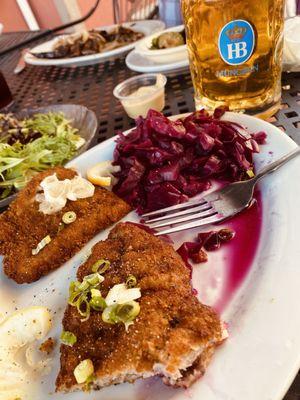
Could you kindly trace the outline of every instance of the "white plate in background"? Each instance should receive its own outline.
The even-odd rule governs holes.
[[[283,70],[285,71],[300,72],[300,16],[296,16],[285,21],[284,26],[284,35],[283,56]]]
[[[179,71],[185,71],[189,69],[189,62],[188,58],[184,59],[185,60],[176,61],[168,63],[158,63],[147,58],[140,54],[135,50],[133,50],[127,55],[126,60],[126,64],[128,68],[134,71],[144,73],[167,73]]]
[[[108,51],[96,54],[77,57],[57,59],[43,59],[35,57],[32,53],[52,51],[53,45],[57,39],[57,37],[53,39],[37,46],[33,48],[25,55],[24,59],[26,63],[39,66],[57,66],[70,67],[90,65],[101,63],[112,57],[120,56],[122,54],[134,48],[137,42],[134,42],[124,46]],[[153,33],[162,31],[165,26],[164,22],[157,20],[142,20],[121,24],[124,26],[143,33],[147,36]],[[111,25],[109,26],[94,28],[96,29],[109,30],[118,25]]]
[[[174,62],[181,61],[188,59],[187,46],[186,44],[174,47],[162,49],[151,49],[153,40],[154,39],[165,33],[172,32],[180,32],[184,31],[184,25],[180,25],[178,26],[172,27],[158,33],[155,33],[149,36],[138,42],[135,47],[135,51],[142,56],[156,63],[163,64]]]
[[[281,400],[300,367],[300,325],[299,302],[300,272],[299,264],[300,256],[299,236],[300,218],[299,208],[300,188],[300,158],[290,161],[286,166],[259,182],[263,203],[263,215],[262,230],[259,246],[249,273],[222,312],[222,318],[227,321],[230,335],[226,342],[217,349],[204,377],[197,381],[189,390],[175,389],[162,385],[160,378],[140,380],[133,384],[125,384],[108,387],[98,392],[65,394],[54,394],[54,385],[59,366],[59,350],[57,346],[54,353],[54,367],[51,375],[32,381],[28,395],[21,400],[87,400],[188,400]],[[0,272],[0,310],[2,314],[13,312],[15,307],[19,308],[34,305],[45,305],[51,309],[54,326],[49,335],[57,339],[61,330],[61,322],[67,299],[69,282],[74,278],[78,267],[93,244],[107,237],[109,229],[97,235],[83,250],[60,268],[36,282],[29,285],[18,285]],[[262,120],[242,114],[226,113],[225,119],[241,123],[253,132],[264,130],[268,135],[267,144],[261,146],[261,153],[254,156],[257,170],[295,148],[296,144],[278,128]],[[194,267],[193,284],[198,291],[200,300],[214,305],[222,293],[222,287],[226,279],[226,255],[230,244],[215,252],[209,253],[208,263]],[[115,144],[114,137],[96,146],[68,164],[76,167],[84,175],[88,167],[100,161],[111,159]],[[192,238],[199,229],[174,235],[175,245]],[[136,214],[132,212],[122,220],[138,221]],[[219,284],[217,288],[212,288],[212,281],[218,274]],[[214,298],[209,297],[210,289],[214,289]]]

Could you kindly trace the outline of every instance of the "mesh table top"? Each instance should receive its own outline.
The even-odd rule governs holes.
[[[96,113],[99,120],[99,127],[98,134],[93,145],[112,136],[119,130],[125,130],[133,126],[133,121],[127,117],[119,101],[114,98],[112,92],[116,84],[136,74],[126,67],[124,57],[107,61],[102,64],[73,68],[41,67],[28,66],[20,75],[14,75],[13,70],[19,58],[20,52],[16,51],[0,58],[0,67],[8,82],[15,100],[13,112],[19,109],[51,104],[70,103],[85,105]],[[281,128],[300,145],[300,74],[293,73],[283,75],[282,108],[270,121]],[[194,110],[193,90],[190,73],[186,72],[169,77],[166,88],[166,106],[164,110],[165,116],[174,115]],[[0,50],[18,42],[30,36],[31,32],[5,34],[0,36]]]
[[[28,66],[20,75],[14,75],[13,71],[20,56],[19,50],[0,57],[0,68],[4,74],[12,91],[15,102],[12,111],[17,111],[23,108],[30,108],[52,104],[74,103],[84,105],[95,112],[99,121],[99,128],[93,146],[114,135],[119,130],[125,130],[133,126],[134,122],[128,118],[119,102],[114,98],[112,93],[115,86],[122,81],[134,75],[126,66],[124,57],[107,61],[101,64],[76,68],[40,67]],[[300,73],[283,74],[282,106],[280,111],[274,116],[268,120],[284,131],[300,145]],[[194,111],[193,90],[189,71],[169,77],[166,88],[166,105],[163,112],[167,116]],[[6,33],[0,36],[0,50],[19,42],[35,34],[31,32]],[[300,373],[293,383],[284,400],[300,400]]]

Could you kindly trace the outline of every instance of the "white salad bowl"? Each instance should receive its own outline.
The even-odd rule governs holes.
[[[43,107],[34,108],[28,109],[24,109],[15,114],[16,117],[21,119],[25,118],[29,118],[37,113],[41,113],[45,114],[51,112],[55,113],[60,112],[64,114],[65,118],[71,121],[72,127],[77,129],[79,134],[85,141],[83,145],[79,148],[74,157],[78,156],[87,150],[95,136],[98,126],[97,118],[94,112],[90,110],[84,106],[71,104],[61,104],[57,105],[51,105]],[[15,193],[3,199],[0,199],[0,210],[7,206],[16,198],[17,194]],[[1,396],[1,389],[0,392],[0,399],[2,399]]]

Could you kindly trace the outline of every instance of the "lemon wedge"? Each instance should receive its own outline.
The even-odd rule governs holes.
[[[96,185],[104,187],[109,187],[115,183],[115,179],[116,179],[113,175],[114,172],[118,172],[121,168],[118,166],[113,166],[111,161],[104,161],[96,164],[87,170],[87,177],[90,182]]]

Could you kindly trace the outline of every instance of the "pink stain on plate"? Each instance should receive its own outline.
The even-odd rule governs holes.
[[[220,298],[214,306],[215,309],[220,313],[227,305],[235,293],[246,278],[250,270],[257,252],[260,238],[262,223],[262,213],[263,209],[261,196],[259,192],[256,192],[255,197],[256,201],[251,207],[229,221],[227,222],[226,227],[233,229],[236,233],[234,238],[228,245],[227,261],[224,267],[226,268],[226,283],[222,294]]]

